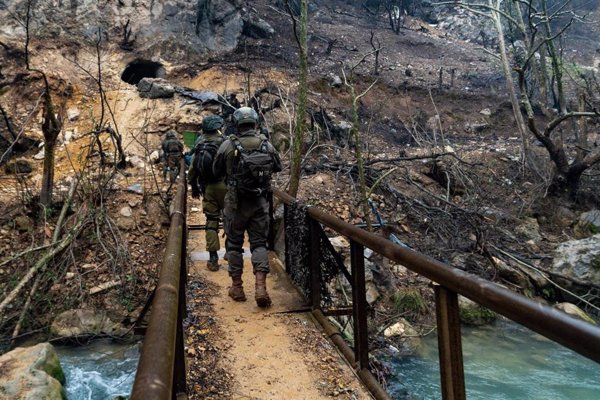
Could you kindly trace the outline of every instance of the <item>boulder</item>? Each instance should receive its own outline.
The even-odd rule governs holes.
[[[581,214],[579,218],[575,227],[575,232],[579,238],[585,238],[590,236],[596,234],[600,233],[600,210],[592,210]]]
[[[164,98],[170,98],[174,96],[175,90],[173,86],[163,79],[159,78],[144,78],[138,83],[137,87],[140,97],[145,98],[151,99]]]
[[[473,123],[469,123],[465,124],[465,131],[469,133],[480,133],[490,128],[490,124],[486,123],[482,123],[477,122]]]
[[[142,158],[136,155],[125,158],[127,163],[128,162],[131,165],[136,168],[141,169],[145,168],[145,163],[142,159]]]
[[[387,338],[396,338],[401,340],[401,344],[398,349],[401,354],[414,354],[418,351],[422,344],[421,338],[419,334],[416,330],[408,321],[403,318],[399,318],[398,322],[388,327],[383,331],[383,335]]]
[[[343,84],[343,82],[340,76],[338,75],[334,75],[331,77],[330,86],[335,87],[341,87]]]
[[[42,343],[31,347],[21,347],[0,356],[0,397],[8,399],[35,400],[43,399],[48,400],[62,400],[66,398],[62,384],[66,381],[56,352],[50,343]]]
[[[160,153],[158,150],[154,150],[149,156],[149,159],[150,163],[155,164],[159,162],[160,160]]]
[[[78,108],[74,107],[73,108],[69,108],[67,111],[67,117],[69,121],[74,121],[78,120],[80,115],[80,111]]]
[[[40,151],[33,156],[33,159],[38,160],[43,160],[45,156],[45,150],[43,147]]]
[[[33,222],[31,218],[27,217],[27,216],[20,215],[14,218],[14,220],[15,228],[20,232],[32,232],[34,228]]]
[[[33,169],[32,168],[31,164],[27,161],[23,160],[17,160],[17,161],[9,163],[5,166],[5,170],[6,174],[26,174],[31,173]]]
[[[329,240],[332,245],[337,252],[341,254],[345,251],[350,248],[350,244],[347,239],[343,236],[339,236],[335,237],[329,238]]]
[[[95,312],[92,310],[77,309],[66,311],[58,315],[51,324],[51,334],[58,337],[65,337],[87,335],[110,334],[118,331],[118,325],[109,319],[105,312]]]
[[[366,283],[366,299],[367,303],[371,306],[373,306],[380,296],[380,294],[376,284],[374,282],[370,281]]]
[[[497,314],[494,312],[482,306],[463,296],[459,296],[459,313],[461,322],[462,322],[468,325],[479,326],[489,324],[497,319]]]
[[[243,28],[242,33],[247,36],[253,38],[257,39],[270,38],[274,35],[275,31],[273,27],[267,22],[257,16],[253,15],[249,15],[248,17],[243,19]]]
[[[525,218],[522,223],[515,228],[515,232],[525,239],[528,240],[533,240],[534,242],[538,242],[542,240],[542,237],[539,231],[540,227],[538,221],[534,218]]]
[[[568,241],[561,244],[555,249],[552,271],[566,276],[578,279],[582,281],[600,284],[600,234],[596,234],[588,238],[579,240]]]
[[[590,323],[592,324],[596,324],[594,320],[587,314],[577,306],[571,303],[563,302],[565,303],[559,303],[553,306],[556,308],[572,316]]]

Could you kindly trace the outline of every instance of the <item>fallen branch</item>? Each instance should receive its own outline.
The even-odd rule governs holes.
[[[390,158],[376,159],[370,160],[365,162],[365,165],[371,165],[382,162],[388,162],[410,161],[426,159],[436,159],[440,157],[446,156],[450,156],[465,164],[469,166],[473,166],[482,165],[481,163],[469,163],[463,160],[459,157],[453,152],[446,152],[444,153],[436,153],[428,155],[415,156],[409,157],[398,157]]]
[[[16,338],[18,337],[24,320],[27,312],[31,304],[31,301],[41,281],[43,275],[39,274],[33,284],[22,310],[17,323],[15,327],[11,336],[11,346],[14,346]]]
[[[47,248],[52,246],[52,244],[47,244],[45,245],[39,246],[34,248],[30,248],[10,257],[10,258],[0,263],[0,267],[4,266],[5,265],[30,253],[36,252]]]
[[[50,261],[68,247],[71,243],[78,235],[83,225],[83,221],[80,221],[74,229],[51,250],[44,254],[20,281],[17,285],[0,304],[0,321],[4,320],[4,310],[17,296],[23,288],[38,272],[43,271]]]
[[[561,290],[578,299],[587,305],[600,312],[600,307],[598,307],[567,289],[558,284],[550,279],[547,275],[556,277],[567,280],[582,286],[600,289],[600,285],[582,281],[576,278],[569,277],[562,274],[547,271],[532,265],[522,260],[516,256],[501,249],[491,244],[488,245],[495,249],[495,250],[523,266],[531,269],[538,273],[554,286]]]

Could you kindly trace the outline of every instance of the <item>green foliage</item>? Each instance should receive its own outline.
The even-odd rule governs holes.
[[[473,307],[465,308],[461,307],[459,312],[460,320],[464,323],[468,325],[478,326],[487,324],[492,322],[497,319],[497,314],[493,311],[484,307]]]
[[[407,313],[415,315],[423,315],[427,313],[427,305],[423,297],[418,289],[408,288],[401,288],[391,297],[396,311],[400,313]]]
[[[542,294],[544,299],[549,300],[554,300],[556,297],[556,292],[554,288],[555,287],[547,287],[542,289]]]

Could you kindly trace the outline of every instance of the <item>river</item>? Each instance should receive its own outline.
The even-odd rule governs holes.
[[[467,399],[475,400],[600,400],[600,365],[561,346],[515,323],[500,320],[494,325],[476,328],[462,327],[462,339]],[[419,356],[399,359],[393,358],[388,359],[393,368],[394,377],[390,380],[388,389],[395,399],[441,399],[437,339],[434,333],[425,338],[423,347]]]
[[[56,346],[67,383],[65,387],[68,400],[110,400],[118,396],[129,396],[132,388],[139,358],[139,343],[116,343],[107,339],[93,341],[89,345],[79,346]]]

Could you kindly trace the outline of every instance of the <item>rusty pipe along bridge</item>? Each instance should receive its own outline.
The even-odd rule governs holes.
[[[311,304],[312,313],[376,399],[390,399],[389,395],[369,370],[368,306],[366,300],[364,258],[364,249],[368,248],[381,255],[434,282],[442,399],[466,399],[458,302],[458,294],[464,296],[600,364],[600,328],[508,290],[496,284],[447,265],[417,252],[400,246],[382,237],[358,228],[316,208],[303,206],[284,192],[274,189],[274,198],[283,205],[283,225],[278,227],[285,237],[286,270]],[[182,173],[177,181],[177,190],[172,206],[170,227],[161,272],[152,302],[152,308],[131,396],[131,400],[170,399],[187,398],[183,321],[186,311],[185,291],[187,271],[186,243],[187,239],[186,212],[187,182]],[[332,272],[343,276],[351,286],[352,297],[351,307],[337,309],[328,307],[326,283]],[[347,238],[350,243],[351,270],[347,271],[324,232],[323,226]],[[345,315],[353,321],[353,347],[349,346],[327,317]],[[270,235],[271,250],[274,244],[274,235]],[[295,228],[293,241],[289,233]]]

